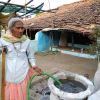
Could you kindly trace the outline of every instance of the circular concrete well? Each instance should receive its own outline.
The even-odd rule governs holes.
[[[54,75],[54,77],[58,78],[61,82],[62,83],[61,86],[57,87],[59,86],[56,86],[56,82],[51,78],[50,77],[48,81],[48,85],[49,87],[51,92],[50,96],[50,100],[86,100],[87,97],[93,92],[94,88],[93,84],[90,80],[85,77],[81,75],[69,72],[61,72],[59,73]]]

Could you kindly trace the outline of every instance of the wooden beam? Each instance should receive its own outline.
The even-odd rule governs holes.
[[[7,4],[4,4],[2,8],[1,7],[0,12],[5,8]],[[12,0],[8,0],[7,3],[8,3]]]
[[[45,4],[43,3],[41,4],[35,8],[31,8],[33,9],[29,11],[25,14],[21,15],[22,16],[26,15],[34,11],[35,10],[41,10],[39,8],[43,6]]]
[[[21,5],[9,3],[0,1],[1,4],[12,5],[20,7],[24,7],[24,5]]]
[[[26,6],[32,2],[34,0],[31,0],[25,4],[24,7],[22,7],[19,9],[15,11],[15,13],[20,11],[20,10],[25,8],[25,6]]]

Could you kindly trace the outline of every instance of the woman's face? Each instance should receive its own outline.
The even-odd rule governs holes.
[[[21,38],[23,34],[24,30],[23,23],[20,21],[18,21],[18,23],[17,21],[11,29],[12,34],[14,37]]]

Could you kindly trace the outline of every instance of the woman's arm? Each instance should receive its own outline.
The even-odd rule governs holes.
[[[37,73],[41,73],[43,71],[39,67],[36,66],[35,52],[36,52],[36,50],[34,50],[32,46],[34,46],[30,42],[27,50],[27,57],[28,57],[29,62],[34,71],[35,70]],[[31,41],[30,41],[31,42]]]
[[[29,62],[31,66],[31,67],[35,67],[36,65],[35,53],[33,49],[32,50],[31,39],[30,42],[28,46],[27,51],[26,51]]]

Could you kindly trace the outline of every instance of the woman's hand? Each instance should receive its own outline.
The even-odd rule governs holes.
[[[39,67],[35,66],[36,67],[32,67],[34,71],[35,70],[38,74],[41,74],[43,72]]]

